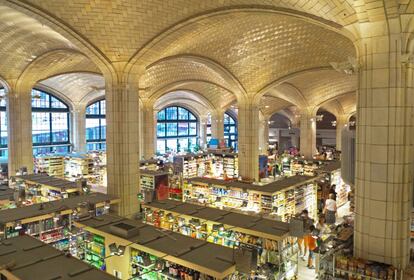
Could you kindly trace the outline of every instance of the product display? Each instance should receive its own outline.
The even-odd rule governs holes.
[[[311,217],[316,219],[317,211],[317,190],[316,177],[302,176],[298,175],[263,185],[250,184],[237,181],[228,181],[206,178],[193,178],[188,180],[183,186],[183,201],[187,201],[199,203],[214,207],[235,209],[246,212],[260,213],[273,216],[278,216],[280,220],[287,221],[292,217],[299,213],[303,210],[307,209]]]
[[[105,267],[107,272],[117,271],[117,275],[124,275],[125,279],[191,279],[195,280],[214,279],[232,279],[237,280],[246,279],[236,277],[236,264],[233,258],[233,249],[196,239],[166,230],[161,230],[136,220],[132,220],[113,215],[104,215],[96,219],[92,218],[79,220],[75,222],[76,227],[92,232],[95,239],[99,235],[99,240],[92,240],[101,244],[93,251],[99,254],[105,254]],[[99,248],[106,248],[104,252]]]
[[[83,155],[72,154],[68,155],[64,158],[64,164],[65,178],[75,178],[75,179],[84,177],[85,176],[92,175],[93,173],[94,162],[92,158],[87,155]]]
[[[140,173],[140,189],[142,196],[142,200],[146,202],[151,201],[154,199],[167,199],[169,195],[168,183],[169,183],[168,177],[168,173],[163,171],[141,170]]]
[[[295,238],[288,236],[289,226],[287,223],[278,222],[265,219],[222,210],[169,200],[155,201],[144,206],[144,221],[149,224],[162,228],[181,233],[181,234],[231,248],[241,248],[247,244],[257,249],[257,261],[255,266],[259,272],[263,266],[267,267],[268,277],[276,279],[293,279],[297,273],[297,260],[298,246]]]
[[[39,156],[34,158],[34,169],[35,173],[45,173],[51,176],[55,176],[61,178],[63,178],[65,175],[64,156],[48,155],[44,155],[46,156]]]
[[[61,199],[79,195],[82,191],[80,182],[74,182],[40,173],[40,174],[21,175],[15,177],[15,183],[12,184],[12,187],[19,191],[19,199],[23,200],[23,203],[26,204],[38,203]]]

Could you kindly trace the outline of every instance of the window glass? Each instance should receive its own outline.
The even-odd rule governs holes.
[[[231,147],[235,150],[237,150],[237,140],[238,136],[237,131],[237,123],[235,119],[229,114],[226,112],[224,115],[224,136],[226,140],[226,146]]]
[[[189,135],[194,136],[198,135],[197,134],[197,123],[191,122],[193,123],[189,123]]]
[[[188,120],[189,118],[189,114],[188,110],[184,109],[185,108],[178,107],[178,119],[181,120]]]
[[[157,123],[157,137],[164,137],[166,136],[165,129],[165,123]]]
[[[106,100],[99,100],[87,106],[86,111],[86,131],[87,149],[88,151],[97,150],[105,150],[106,148],[106,114]]]
[[[86,122],[86,140],[99,140],[100,138],[100,133],[99,128],[100,130],[100,120],[98,119],[88,119],[87,117]]]
[[[32,132],[33,144],[49,143],[51,142],[50,127],[50,113],[44,112],[33,112],[32,115]]]
[[[69,141],[68,117],[68,113],[53,113],[51,114],[52,130],[52,142],[58,143],[62,142],[63,143]]]
[[[162,110],[157,113],[157,153],[162,154],[173,151],[178,152],[194,151],[197,146],[198,136],[198,119],[188,110],[184,108],[175,106],[171,106]],[[189,138],[191,138],[191,148]]]
[[[32,89],[32,132],[33,154],[37,155],[49,153],[59,153],[63,152],[66,153],[70,151],[69,122],[69,108],[65,103],[49,93],[36,89]]]
[[[177,123],[166,123],[166,136],[177,136]]]
[[[165,112],[166,116],[166,120],[177,120],[177,107],[169,107],[164,110],[166,110]]]
[[[190,123],[183,122],[179,122],[178,125],[178,135],[180,136],[184,136],[189,135],[189,130],[188,132],[189,124]]]
[[[50,108],[50,98],[49,94],[46,93],[35,89],[33,89],[32,92],[32,108]]]
[[[97,115],[99,115],[99,102],[92,104],[87,107],[86,110],[86,114]]]

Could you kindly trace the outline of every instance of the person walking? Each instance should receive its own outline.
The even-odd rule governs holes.
[[[318,237],[315,234],[315,229],[316,229],[314,225],[311,225],[309,229],[310,231],[310,232],[305,238],[308,245],[309,253],[308,259],[308,263],[307,267],[310,269],[315,269],[314,263],[315,251],[317,248],[317,243],[316,241]]]
[[[324,213],[326,221],[326,224],[330,225],[334,225],[336,222],[337,206],[335,198],[335,195],[331,193],[330,195],[329,193],[329,198],[325,201],[325,205],[323,213]]]

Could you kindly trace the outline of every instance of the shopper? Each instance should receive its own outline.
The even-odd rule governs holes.
[[[334,184],[332,185],[331,185],[330,189],[329,194],[333,194],[334,196],[335,201],[337,196],[336,189],[336,185]]]
[[[336,222],[337,206],[334,194],[330,193],[332,194],[329,194],[329,198],[326,200],[324,209],[323,213],[325,214],[326,223],[329,225],[334,225]]]
[[[306,260],[305,256],[306,257],[308,249],[308,245],[307,243],[308,237],[310,234],[310,227],[313,226],[314,221],[309,217],[309,214],[307,209],[303,210],[300,216],[303,222],[304,235],[303,238],[299,238],[298,242],[299,244],[299,249],[301,253],[301,258],[304,260]]]
[[[328,225],[327,225],[325,221],[325,217],[324,215],[320,215],[318,219],[318,221],[316,225],[316,228],[318,232],[319,236],[322,236],[330,233],[330,229]]]
[[[314,225],[311,225],[309,229],[310,231],[310,233],[305,238],[308,245],[309,250],[308,263],[307,267],[310,269],[314,269],[315,268],[313,263],[314,263],[314,253],[317,247],[316,239],[318,238],[315,233],[315,229],[316,229]]]

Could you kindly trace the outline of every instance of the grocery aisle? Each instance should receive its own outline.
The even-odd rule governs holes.
[[[307,268],[307,257],[306,257],[304,262],[300,257],[299,260],[299,265],[298,276],[298,280],[312,280],[316,279],[316,276],[315,269],[311,269]]]

